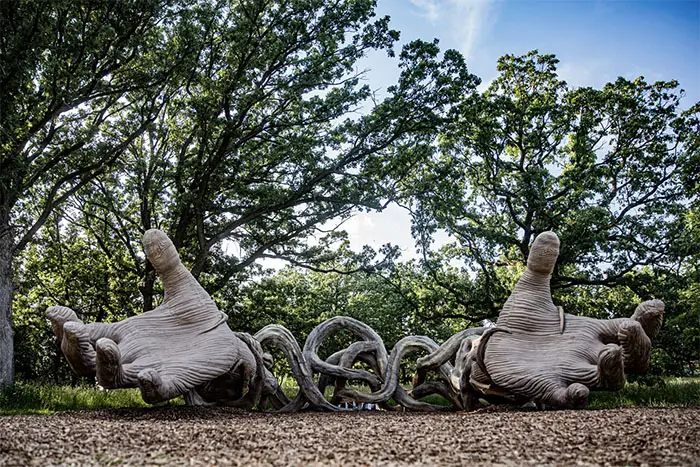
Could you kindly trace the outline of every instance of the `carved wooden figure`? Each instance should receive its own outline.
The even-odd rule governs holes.
[[[658,332],[662,324],[664,305],[660,300],[650,300],[639,305],[631,318],[602,320],[565,314],[553,304],[550,289],[550,277],[559,254],[559,240],[553,232],[544,232],[536,238],[527,262],[527,269],[519,280],[499,316],[496,327],[485,332],[473,347],[469,381],[471,386],[486,394],[510,394],[558,407],[576,408],[586,406],[590,389],[619,390],[625,385],[625,373],[646,372],[650,361],[651,340]]]
[[[59,306],[49,307],[46,312],[66,358],[72,369],[81,376],[96,376],[99,384],[107,389],[139,387],[145,401],[151,403],[163,401],[185,394],[194,402],[205,403],[208,396],[251,408],[260,394],[248,394],[256,383],[265,379],[260,357],[255,350],[256,342],[230,330],[226,323],[228,317],[219,310],[211,298],[181,262],[174,245],[161,230],[149,230],[144,234],[143,244],[146,255],[162,281],[165,294],[163,303],[154,310],[112,324],[96,323],[84,324],[70,308]]]

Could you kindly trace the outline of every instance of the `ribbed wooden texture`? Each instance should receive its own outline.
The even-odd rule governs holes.
[[[240,386],[240,394],[244,393],[258,373],[258,363],[250,347],[228,328],[226,315],[217,308],[214,302],[181,262],[174,246],[167,236],[159,230],[148,230],[143,237],[144,250],[162,281],[165,293],[164,302],[154,310],[112,324],[96,323],[84,324],[70,308],[59,306],[51,307],[45,311],[60,342],[62,350],[71,367],[80,375],[95,375],[100,385],[106,388],[140,387],[145,401],[152,403],[173,398],[231,371],[233,381]]]
[[[616,390],[625,384],[625,373],[646,371],[650,360],[651,339],[661,326],[664,306],[660,300],[651,300],[640,305],[632,318],[601,320],[564,314],[562,324],[562,316],[552,300],[550,288],[550,276],[558,255],[559,241],[553,232],[544,232],[533,243],[527,268],[515,287],[498,318],[497,327],[507,332],[493,333],[482,350],[484,369],[476,361],[471,364],[470,384],[486,393],[515,395],[558,407],[581,407],[587,404],[589,390],[599,389]]]

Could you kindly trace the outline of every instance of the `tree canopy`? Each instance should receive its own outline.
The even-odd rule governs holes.
[[[584,88],[570,89],[556,74],[557,58],[534,51],[520,57],[506,55],[498,61],[500,74],[483,94],[466,96],[462,103],[463,110],[441,139],[434,162],[418,171],[411,186],[417,240],[426,253],[426,264],[441,256],[463,261],[476,275],[481,286],[465,299],[480,295],[498,307],[509,282],[508,267],[520,267],[528,257],[532,239],[541,232],[553,229],[562,239],[562,251],[551,281],[554,289],[569,289],[577,285],[634,286],[635,272],[644,267],[676,272],[695,247],[684,241],[686,217],[691,196],[682,183],[685,171],[696,152],[697,113],[681,111],[680,103],[683,92],[676,81],[648,83],[641,77],[633,81],[620,78],[600,89]],[[444,229],[457,240],[437,254],[430,251],[431,238],[437,229]]]
[[[26,247],[56,209],[95,179],[117,160],[121,154],[154,120],[160,112],[167,97],[167,85],[182,65],[185,54],[174,42],[163,37],[175,12],[174,4],[158,1],[120,2],[72,2],[12,0],[0,3],[0,28],[4,31],[0,40],[0,239],[0,352],[0,386],[11,384],[13,378],[11,312],[12,290],[12,258]]]
[[[391,58],[398,33],[388,28],[388,18],[375,18],[373,1],[222,2],[203,1],[70,3],[46,1],[37,6],[23,1],[3,3],[3,18],[10,33],[3,37],[2,161],[0,237],[8,254],[2,258],[2,354],[11,355],[11,256],[19,254],[52,216],[58,226],[75,225],[126,277],[141,276],[144,311],[154,307],[154,273],[138,254],[140,233],[154,226],[167,230],[197,276],[207,267],[224,275],[221,284],[262,256],[280,256],[312,263],[319,249],[308,249],[303,240],[329,220],[340,222],[358,209],[380,209],[392,198],[390,164],[399,146],[417,158],[423,154],[410,148],[423,144],[442,123],[456,95],[474,90],[478,80],[467,71],[462,57],[452,52],[441,56],[436,44],[417,41],[404,46],[398,60],[403,72],[384,100],[374,99],[355,63],[370,50],[384,50]],[[225,239],[240,253],[234,256],[222,251]],[[11,381],[12,368],[6,367],[0,380]]]

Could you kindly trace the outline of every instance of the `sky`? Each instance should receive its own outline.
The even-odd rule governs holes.
[[[700,0],[553,0],[545,1],[523,0],[378,0],[377,16],[391,16],[391,28],[401,31],[401,39],[396,50],[400,50],[401,45],[415,39],[432,40],[438,37],[441,49],[457,49],[465,56],[469,70],[483,80],[480,89],[485,89],[496,74],[497,59],[506,54],[522,55],[533,49],[556,55],[559,60],[559,76],[572,87],[587,86],[599,87],[619,76],[632,79],[642,75],[649,81],[677,79],[687,94],[682,107],[687,108],[700,100]],[[345,223],[344,228],[348,231],[352,248],[358,250],[365,244],[377,248],[386,243],[402,246],[402,259],[407,260],[416,256],[410,232],[410,218],[400,207],[392,206],[379,213],[359,214]],[[366,82],[380,93],[397,80],[398,74],[397,61],[386,57],[386,53],[375,53],[357,65],[367,70]]]

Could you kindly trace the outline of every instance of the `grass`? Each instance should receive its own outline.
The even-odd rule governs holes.
[[[635,383],[627,384],[622,390],[615,392],[595,392],[590,395],[589,409],[607,409],[611,408],[640,406],[647,407],[681,407],[700,406],[700,378],[667,378],[662,385],[652,386],[646,386]]]
[[[60,411],[128,407],[149,407],[142,399],[137,389],[131,389],[108,391],[92,386],[65,386],[45,385],[28,382],[17,382],[14,388],[0,393],[0,415],[33,414],[49,414]],[[700,407],[700,378],[667,378],[663,385],[651,386],[644,386],[637,383],[627,384],[620,392],[593,392],[590,397],[589,409],[606,409],[622,407]],[[282,383],[283,391],[292,398],[297,390],[295,383],[291,378]],[[444,399],[437,397],[425,400],[434,403],[445,403]],[[181,397],[166,405],[179,405],[184,404]]]
[[[59,386],[26,382],[17,382],[13,388],[0,393],[0,415],[29,414],[49,414],[60,411],[72,410],[129,407],[148,407],[149,405],[144,402],[138,389],[128,389],[112,391],[104,390],[94,386]],[[172,405],[182,404],[182,397],[168,403]]]

